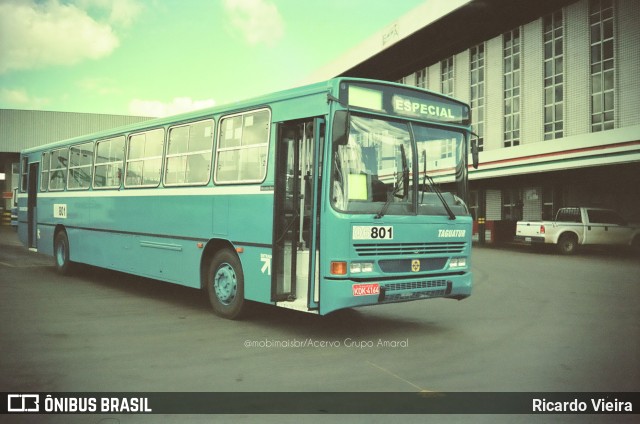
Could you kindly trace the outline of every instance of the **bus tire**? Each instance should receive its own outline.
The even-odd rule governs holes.
[[[67,235],[65,231],[60,231],[56,233],[54,240],[54,260],[57,272],[62,275],[68,275],[70,272],[72,267],[72,263],[70,260],[70,250],[69,243]]]
[[[215,313],[223,318],[232,319],[236,319],[240,318],[245,309],[244,290],[244,278],[241,263],[235,252],[228,249],[224,249],[216,253],[212,258],[209,264],[206,280],[206,287],[210,302]]]
[[[575,235],[571,234],[562,234],[559,239],[557,246],[559,253],[566,255],[570,255],[574,254],[577,249],[578,241]]]

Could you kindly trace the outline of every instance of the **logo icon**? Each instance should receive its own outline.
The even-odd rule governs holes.
[[[421,265],[420,260],[414,259],[411,263],[411,268],[412,272],[419,272],[421,267]]]
[[[39,394],[8,394],[8,407],[7,412],[39,412]]]

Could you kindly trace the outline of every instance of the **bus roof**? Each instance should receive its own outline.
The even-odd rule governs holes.
[[[255,107],[264,106],[274,102],[326,92],[331,93],[336,93],[342,82],[369,83],[400,87],[429,94],[449,102],[457,103],[465,107],[465,103],[442,94],[419,88],[386,81],[346,77],[336,78],[313,84],[297,87],[225,104],[160,118],[151,119],[133,124],[111,128],[66,139],[48,143],[35,147],[24,149],[22,153],[27,154],[78,143],[104,138],[123,133],[129,133],[157,127],[192,121],[195,119],[208,117],[212,115],[237,112]]]

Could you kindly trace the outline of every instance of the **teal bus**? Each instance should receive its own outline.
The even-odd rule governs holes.
[[[57,272],[67,273],[76,262],[201,289],[207,293],[215,313],[229,319],[239,318],[250,301],[324,315],[340,309],[432,298],[465,299],[472,291],[471,252],[472,217],[467,206],[469,168],[478,162],[473,146],[468,105],[439,94],[395,83],[351,78],[338,78],[233,104],[153,120],[28,149],[21,153],[18,222],[19,237],[28,248],[53,257]]]

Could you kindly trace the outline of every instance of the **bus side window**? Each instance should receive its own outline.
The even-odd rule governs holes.
[[[129,139],[129,148],[127,156],[127,163],[125,181],[125,187],[158,187],[160,180],[164,142],[164,129],[160,128],[136,134],[131,135]]]
[[[21,166],[21,180],[20,191],[22,192],[26,192],[27,190],[28,178],[28,159],[27,155],[22,157]]]
[[[216,170],[214,179],[217,184],[248,183],[257,183],[263,181],[266,175],[268,149],[271,117],[269,109],[263,109],[225,117],[220,120],[216,156]]]
[[[122,177],[124,166],[124,159],[125,137],[121,136],[99,141],[97,143],[95,159],[94,180],[94,188],[106,189],[107,188],[120,188],[122,181]]]
[[[165,172],[165,185],[205,185],[209,182],[211,158],[213,143],[213,120],[208,120],[175,127],[170,129],[167,144],[167,148]]]
[[[79,145],[73,146],[70,149],[69,174],[68,189],[87,189],[91,185],[93,165],[94,147],[93,141]]]
[[[42,152],[41,168],[40,187],[40,191],[47,191],[48,187],[49,175],[49,171],[50,161],[48,152]]]
[[[49,190],[54,191],[61,191],[65,189],[67,177],[67,170],[69,154],[69,149],[66,148],[51,151]]]

